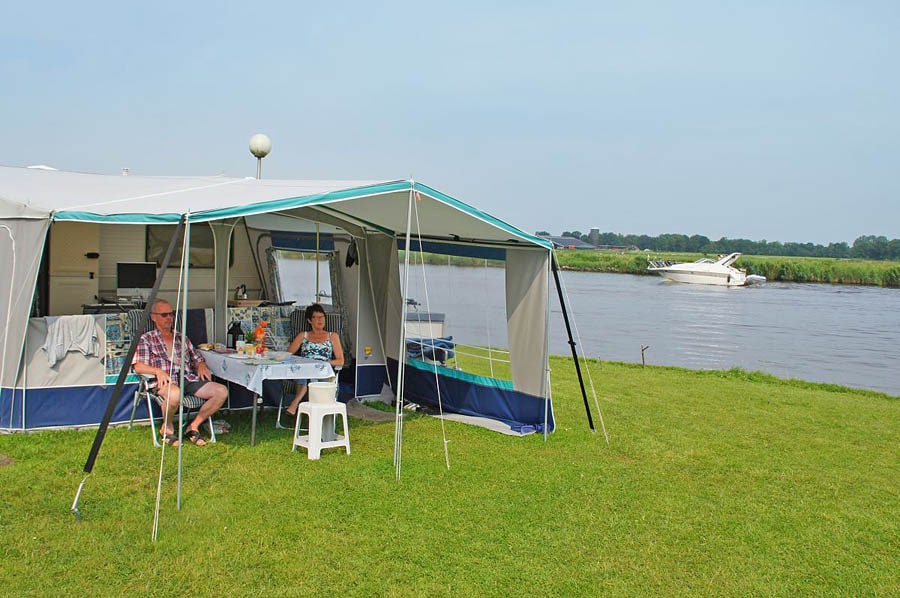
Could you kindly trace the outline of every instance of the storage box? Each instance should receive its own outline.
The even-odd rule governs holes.
[[[337,393],[337,382],[311,382],[308,386],[309,401],[313,403],[331,403],[335,402]]]

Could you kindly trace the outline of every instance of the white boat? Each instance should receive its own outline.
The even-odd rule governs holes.
[[[680,263],[668,261],[650,261],[648,270],[659,274],[665,278],[677,282],[726,286],[742,286],[765,283],[767,278],[757,275],[748,275],[745,269],[738,269],[731,265],[743,254],[735,252],[714,261],[708,258],[704,258],[695,262],[685,263]]]
[[[446,336],[446,317],[444,313],[430,312],[421,312],[417,310],[421,304],[413,298],[406,298],[407,309],[405,329],[407,338],[425,338],[438,339]]]

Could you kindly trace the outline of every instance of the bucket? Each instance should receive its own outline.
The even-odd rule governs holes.
[[[308,386],[309,401],[312,403],[331,403],[335,402],[336,398],[337,385],[336,382],[311,382]]]

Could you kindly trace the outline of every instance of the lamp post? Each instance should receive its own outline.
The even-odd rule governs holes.
[[[250,138],[249,145],[250,152],[257,158],[257,173],[256,178],[261,179],[261,165],[262,159],[268,155],[271,150],[271,140],[267,135],[259,133],[254,135]]]

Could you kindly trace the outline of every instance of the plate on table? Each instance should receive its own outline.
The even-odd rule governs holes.
[[[226,356],[233,359],[249,359],[252,357],[249,355],[244,353],[240,353],[236,352],[235,353],[231,353]]]

